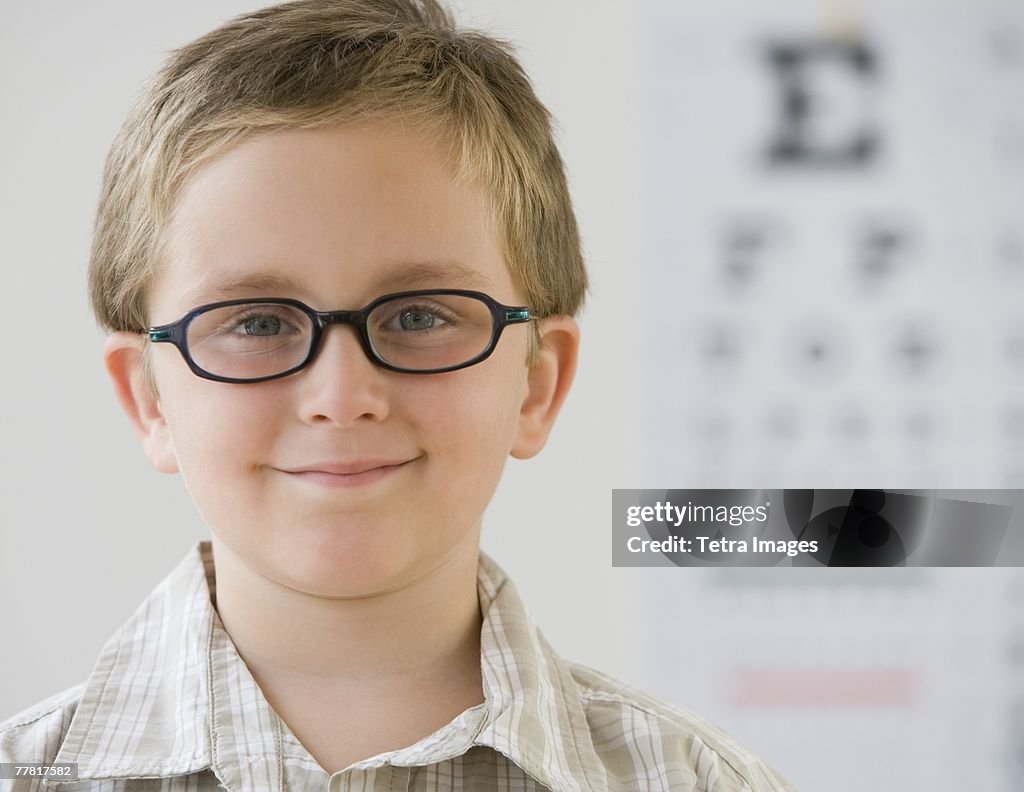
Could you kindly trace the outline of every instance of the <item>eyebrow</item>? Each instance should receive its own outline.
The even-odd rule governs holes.
[[[456,262],[402,262],[381,267],[377,274],[374,283],[380,294],[395,290],[426,288],[464,288],[485,290],[494,287],[492,281],[476,270]],[[266,292],[272,296],[285,296],[289,294],[302,294],[308,297],[312,295],[304,283],[286,274],[269,272],[248,273],[210,284],[205,284],[189,293],[187,302],[191,304]]]
[[[377,274],[377,284],[383,288],[415,288],[436,286],[442,288],[459,287],[481,289],[495,288],[493,282],[480,272],[457,262],[418,262],[416,263],[401,263],[385,266]]]
[[[207,302],[254,292],[266,292],[293,293],[303,291],[304,287],[299,281],[287,275],[270,273],[250,273],[212,284],[204,284],[189,292],[187,302],[192,303],[202,301]]]

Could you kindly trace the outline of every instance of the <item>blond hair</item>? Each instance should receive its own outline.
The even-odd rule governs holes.
[[[405,122],[444,131],[457,177],[480,182],[490,199],[506,264],[536,315],[577,314],[586,291],[586,274],[563,164],[553,138],[550,115],[535,94],[508,43],[475,31],[457,29],[450,14],[434,0],[297,0],[239,16],[172,53],[136,103],[114,141],[104,170],[89,267],[89,289],[94,314],[104,330],[147,331],[146,301],[175,197],[191,172],[249,134],[284,127],[314,127],[344,120],[401,118]]]

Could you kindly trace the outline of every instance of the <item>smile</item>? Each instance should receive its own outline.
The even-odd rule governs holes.
[[[285,470],[280,471],[295,479],[316,486],[331,488],[349,488],[365,486],[392,476],[419,458],[393,462],[379,462],[369,461],[340,464],[312,465],[305,469]]]

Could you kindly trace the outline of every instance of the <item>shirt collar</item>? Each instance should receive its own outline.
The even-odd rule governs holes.
[[[280,787],[282,734],[279,721],[255,683],[227,685],[227,676],[247,673],[215,611],[216,593],[211,543],[200,542],[102,648],[55,762],[79,762],[79,780],[188,774],[215,767],[219,775],[228,774],[239,759],[263,761],[267,788]],[[567,664],[554,653],[532,620],[511,581],[494,561],[481,551],[478,568],[478,592],[482,615],[481,662],[485,704],[466,712],[442,730],[410,747],[380,757],[396,765],[435,763],[479,744],[499,751],[543,785],[558,792],[597,789],[601,775],[577,685]],[[228,691],[246,690],[248,702],[228,701]]]
[[[207,580],[212,574],[212,558],[208,543],[200,543],[155,589],[122,627],[105,643],[90,675],[55,762],[78,762],[80,780],[108,778],[191,774],[211,766],[208,704],[210,697],[209,648],[214,612]]]
[[[487,745],[504,754],[539,782],[553,790],[597,790],[601,786],[597,781],[601,774],[582,703],[581,692],[567,663],[553,651],[533,621],[512,582],[496,563],[481,551],[478,572],[478,589],[483,619],[481,638],[481,661],[488,714],[475,744]]]

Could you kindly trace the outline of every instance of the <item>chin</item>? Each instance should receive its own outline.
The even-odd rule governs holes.
[[[407,550],[398,549],[382,542],[336,540],[310,544],[303,548],[293,548],[284,555],[266,560],[277,567],[277,578],[289,587],[316,596],[336,598],[369,596],[400,588],[423,573],[423,560]]]

